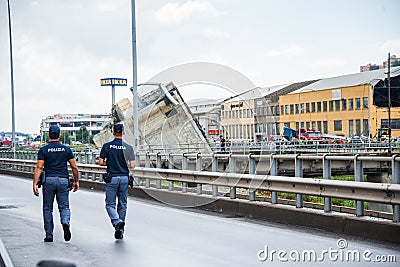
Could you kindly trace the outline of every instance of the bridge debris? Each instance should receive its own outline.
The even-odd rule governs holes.
[[[176,86],[171,82],[165,85],[163,84],[157,88],[139,97],[139,130],[139,151],[173,153],[211,153],[210,145],[206,139],[203,131],[191,112]],[[125,130],[124,141],[132,145],[134,141],[133,134],[133,110],[131,102],[126,98],[116,103],[113,107],[110,118],[103,126],[103,130],[93,138],[96,146],[100,147],[106,142],[112,140],[112,126],[117,123],[123,123]]]

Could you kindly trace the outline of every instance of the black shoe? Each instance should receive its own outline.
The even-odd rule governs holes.
[[[44,242],[53,242],[53,238],[46,238],[48,237],[44,238]]]
[[[122,221],[118,223],[115,227],[115,233],[114,235],[115,239],[121,239],[123,238],[123,234],[122,230],[124,229],[125,223]]]
[[[64,235],[64,240],[66,241],[70,241],[71,237],[71,233],[69,227],[69,225],[67,224],[63,224],[62,227],[63,227]]]

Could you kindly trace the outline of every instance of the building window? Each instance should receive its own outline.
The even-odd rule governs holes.
[[[354,103],[353,105],[354,100],[353,99],[349,99],[348,102],[348,110],[353,110],[354,108]]]
[[[288,115],[289,113],[289,105],[285,105],[285,115]]]
[[[327,112],[327,101],[323,101],[323,112]]]
[[[329,101],[329,111],[333,111],[334,110],[334,106],[333,101]]]
[[[328,134],[328,122],[327,121],[323,121],[323,132],[324,134]]]
[[[306,122],[306,129],[309,129],[310,127],[310,122]]]
[[[239,118],[242,118],[242,110],[239,110]]]
[[[357,110],[361,108],[361,104],[360,100],[361,102],[360,98],[356,98],[355,101],[356,99],[356,107],[355,107]]]
[[[321,102],[317,102],[317,112],[321,112]]]
[[[361,122],[358,118],[356,121],[356,135],[359,136],[361,135]]]
[[[299,104],[296,104],[295,106],[295,110],[296,114],[299,114]]]
[[[292,103],[290,106],[290,114],[294,114],[294,106]]]
[[[309,113],[310,111],[310,103],[306,103],[306,113]]]
[[[315,102],[312,102],[311,105],[311,112],[315,112],[316,111],[315,108]]]
[[[368,136],[369,134],[369,130],[368,119],[363,119],[363,134],[364,136]]]
[[[342,110],[345,111],[347,110],[347,100],[346,99],[342,99]]]
[[[340,111],[340,100],[335,100],[335,111]]]
[[[334,131],[342,131],[342,121],[340,120],[334,120]]]
[[[284,113],[284,106],[282,105],[281,104],[280,113],[281,114],[283,115]]]
[[[321,121],[318,121],[317,124],[317,130],[321,132],[322,132],[322,130]]]
[[[314,129],[315,131],[316,127],[316,122],[314,120],[312,123],[312,129]]]
[[[353,120],[349,120],[349,136],[353,136],[354,134],[354,121]]]
[[[368,108],[368,97],[364,97],[363,100],[363,108]]]

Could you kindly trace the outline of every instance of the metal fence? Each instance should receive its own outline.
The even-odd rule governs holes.
[[[167,183],[167,190],[172,191],[180,190],[183,194],[188,192],[189,185],[195,185],[195,192],[199,195],[204,194],[203,186],[211,186],[211,194],[215,197],[221,196],[220,187],[229,188],[228,194],[231,199],[237,199],[237,189],[248,191],[248,201],[255,201],[257,190],[271,191],[271,204],[278,204],[278,192],[296,193],[296,208],[304,208],[303,195],[319,196],[324,198],[324,212],[332,212],[332,198],[356,200],[356,216],[365,216],[364,202],[371,202],[387,204],[393,206],[392,220],[399,223],[400,217],[400,157],[348,156],[322,155],[259,155],[211,154],[184,154],[138,153],[136,159],[138,163],[134,173],[136,185],[146,188],[152,187],[151,183],[155,181],[155,188],[162,189],[162,182]],[[363,181],[363,165],[370,161],[377,162],[386,162],[391,165],[392,183],[372,183]],[[78,157],[79,178],[102,182],[106,167],[95,165],[96,154],[81,153]],[[15,173],[32,174],[36,163],[32,156],[27,154],[20,155],[30,159],[14,159],[0,158],[0,169]],[[332,161],[353,161],[355,181],[342,181],[332,180],[331,165]],[[303,160],[316,159],[321,161],[323,166],[323,179],[309,178],[303,178]],[[295,177],[278,176],[278,165],[279,161],[293,161],[295,169]],[[237,173],[237,166],[236,161],[240,159],[246,159],[249,166],[248,173]],[[256,164],[261,162],[268,162],[268,172],[265,176],[256,174]],[[209,162],[211,168],[210,171],[205,171],[205,162]],[[221,170],[219,161],[224,161],[227,166]]]

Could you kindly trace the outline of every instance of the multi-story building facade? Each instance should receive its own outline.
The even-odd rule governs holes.
[[[259,88],[255,88],[228,100],[227,100],[222,104],[221,113],[221,124],[223,127],[223,132],[226,138],[237,140],[260,141],[267,140],[274,135],[280,135],[280,120],[279,95],[286,94],[315,82],[315,80],[303,82],[266,87]]]
[[[373,104],[378,100],[373,98],[382,98],[384,93],[381,89],[382,85],[387,86],[387,69],[359,73],[324,79],[318,81],[293,92],[289,94],[280,96],[280,123],[294,129],[305,128],[311,128],[319,130],[326,134],[336,134],[346,136],[361,135],[374,137],[378,135],[380,129],[388,128],[388,109],[384,107],[378,107]],[[394,67],[391,72],[391,77],[392,91],[391,95],[393,99],[400,99],[400,67]],[[400,108],[391,108],[391,121],[392,137],[400,136]],[[396,106],[400,106],[398,102]]]
[[[220,126],[221,118],[220,120],[221,109],[221,105],[219,100],[205,99],[199,100],[194,100],[187,103],[191,112],[192,112],[194,119],[198,122],[202,129],[204,134],[205,134],[206,138],[213,139],[215,140],[219,138],[220,132]]]
[[[104,122],[109,120],[109,114],[54,114],[56,115],[48,116],[42,120],[41,125],[41,136],[48,132],[49,127],[53,125],[59,125],[61,132],[67,132],[74,137],[82,126],[85,126],[88,131],[90,135],[94,135],[98,133],[102,130],[102,126]]]
[[[369,64],[362,66],[360,66],[360,72],[364,72],[369,71],[376,70],[384,68],[384,66],[382,65],[370,64],[369,62]]]

